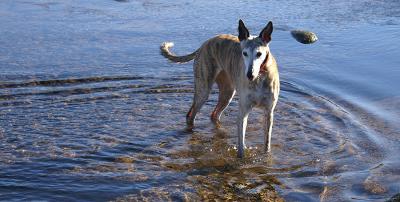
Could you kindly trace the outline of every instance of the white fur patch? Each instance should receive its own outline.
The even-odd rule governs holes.
[[[251,35],[248,37],[248,40],[254,39],[255,38],[259,36]]]

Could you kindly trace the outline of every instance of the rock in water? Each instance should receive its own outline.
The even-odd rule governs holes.
[[[307,31],[301,30],[293,30],[292,32],[291,30],[291,35],[299,42],[305,44],[310,44],[315,42],[319,39],[318,38],[315,33]]]

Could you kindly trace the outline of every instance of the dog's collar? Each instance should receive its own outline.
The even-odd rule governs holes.
[[[259,73],[260,75],[265,74],[266,74],[267,70],[267,63],[269,58],[270,52],[268,52],[265,59],[262,64],[261,64]]]

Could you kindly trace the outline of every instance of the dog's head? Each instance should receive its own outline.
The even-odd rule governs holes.
[[[238,36],[240,43],[242,51],[242,55],[245,66],[245,73],[249,80],[251,81],[255,80],[258,76],[260,72],[263,65],[266,65],[268,58],[269,52],[270,50],[268,45],[271,40],[271,36],[273,29],[273,25],[271,20],[260,33],[258,37],[250,36],[248,29],[245,26],[242,20],[239,20],[239,27],[238,25],[239,36]]]

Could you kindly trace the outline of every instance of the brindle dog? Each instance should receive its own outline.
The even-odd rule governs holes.
[[[239,36],[228,35],[224,34],[212,38],[203,43],[201,47],[193,53],[183,56],[176,56],[168,50],[174,44],[170,42],[163,43],[161,47],[161,54],[173,62],[179,63],[183,63],[194,59],[194,77],[195,89],[193,103],[186,117],[187,125],[192,128],[197,113],[208,98],[214,82],[217,83],[219,90],[219,96],[217,105],[211,115],[211,120],[218,125],[221,114],[231,101],[237,90],[239,97],[239,113],[237,121],[238,141],[238,157],[244,157],[245,141],[245,133],[247,125],[247,121],[249,113],[253,107],[260,107],[264,109],[265,113],[264,129],[265,133],[265,145],[266,151],[270,151],[271,147],[271,136],[273,121],[273,113],[279,96],[280,86],[277,64],[270,50],[269,45],[274,26],[270,21],[257,37],[251,35],[241,19],[238,25]]]

